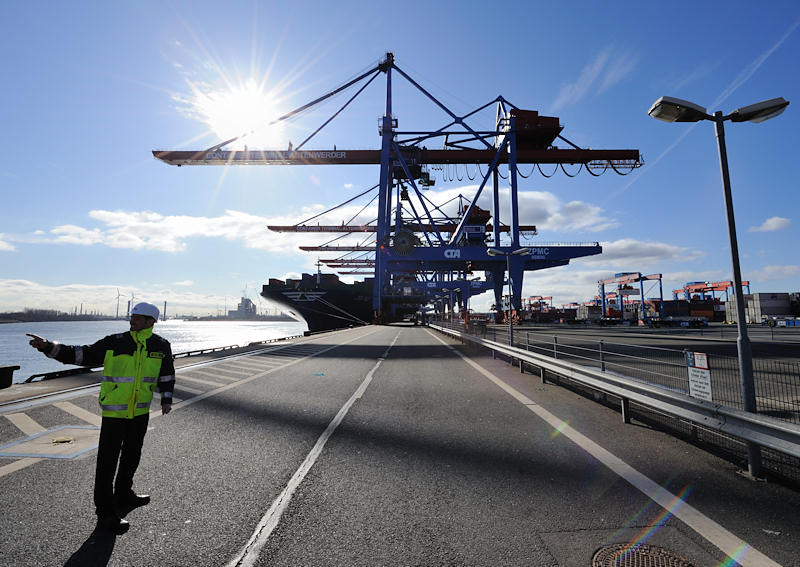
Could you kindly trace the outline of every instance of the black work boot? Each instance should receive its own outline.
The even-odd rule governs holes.
[[[117,507],[124,508],[135,508],[144,506],[150,503],[150,495],[138,495],[132,491],[122,495],[115,495],[115,503]]]
[[[127,532],[130,527],[129,522],[114,515],[107,515],[98,517],[97,529],[99,530],[117,535],[121,535]]]

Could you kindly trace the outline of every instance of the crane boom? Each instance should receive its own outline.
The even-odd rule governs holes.
[[[246,150],[218,150],[153,150],[154,157],[170,165],[333,165],[375,165],[381,163],[381,150],[304,150],[300,151]],[[517,163],[534,164],[581,164],[606,163],[618,167],[631,167],[639,164],[639,151],[630,149],[600,150],[551,148],[547,149],[517,149]],[[405,148],[401,152],[405,160],[419,164],[491,164],[497,152],[493,149],[431,149]],[[499,163],[508,163],[508,152],[499,157]]]
[[[375,250],[375,246],[346,246],[299,246],[299,249],[305,251],[318,251],[341,252],[347,252],[366,251],[370,252]]]
[[[267,225],[268,229],[275,232],[319,232],[342,233],[369,232],[377,232],[377,225]],[[443,223],[435,226],[440,232],[452,232],[456,230],[457,225],[452,223]],[[407,228],[413,229],[416,232],[420,232],[423,228],[427,231],[432,231],[434,226],[429,224],[423,224],[421,228],[420,225],[407,225]],[[536,225],[521,225],[518,230],[523,231],[536,232]],[[500,232],[509,232],[511,227],[504,225],[499,228]],[[491,231],[493,226],[487,225],[486,230]],[[374,250],[374,247],[369,249]]]

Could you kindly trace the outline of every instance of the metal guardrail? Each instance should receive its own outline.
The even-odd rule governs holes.
[[[279,338],[252,342],[245,345],[231,345],[220,347],[214,347],[183,352],[173,354],[173,359],[183,357],[187,357],[235,349],[240,348],[249,347],[283,341],[291,339],[304,337],[304,335],[295,335]]]
[[[458,330],[430,324],[429,328],[490,349],[538,368],[545,380],[545,370],[564,377],[593,389],[609,394],[621,400],[623,419],[628,423],[628,404],[632,401],[638,404],[720,432],[740,438],[791,456],[800,458],[800,426],[767,416],[750,413],[734,408],[693,398],[685,394],[664,389],[629,378],[538,354],[497,342],[474,336]]]

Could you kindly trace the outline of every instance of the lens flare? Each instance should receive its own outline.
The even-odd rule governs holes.
[[[719,564],[718,567],[734,567],[740,564],[740,559],[742,559],[750,548],[749,544],[745,543],[741,544],[732,555],[728,557]]]
[[[555,439],[557,436],[563,432],[563,430],[569,426],[569,421],[562,421],[556,429],[554,429],[550,436],[551,436],[551,439]]]
[[[615,560],[624,557],[631,552],[634,547],[643,543],[653,535],[658,529],[679,506],[684,503],[686,498],[693,488],[692,485],[688,485],[679,493],[678,493],[668,507],[664,508],[639,534],[616,555]]]

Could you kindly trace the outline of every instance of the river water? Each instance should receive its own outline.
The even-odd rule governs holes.
[[[107,335],[126,331],[130,328],[127,320],[110,321],[46,322],[0,324],[0,366],[19,365],[20,369],[15,371],[13,378],[14,383],[24,382],[31,375],[73,368],[48,358],[29,346],[26,333],[35,334],[49,340],[71,345],[83,345],[92,343]],[[237,345],[241,346],[254,342],[304,334],[308,326],[304,323],[293,321],[196,321],[169,320],[156,323],[153,331],[171,342],[173,354],[201,349]]]

